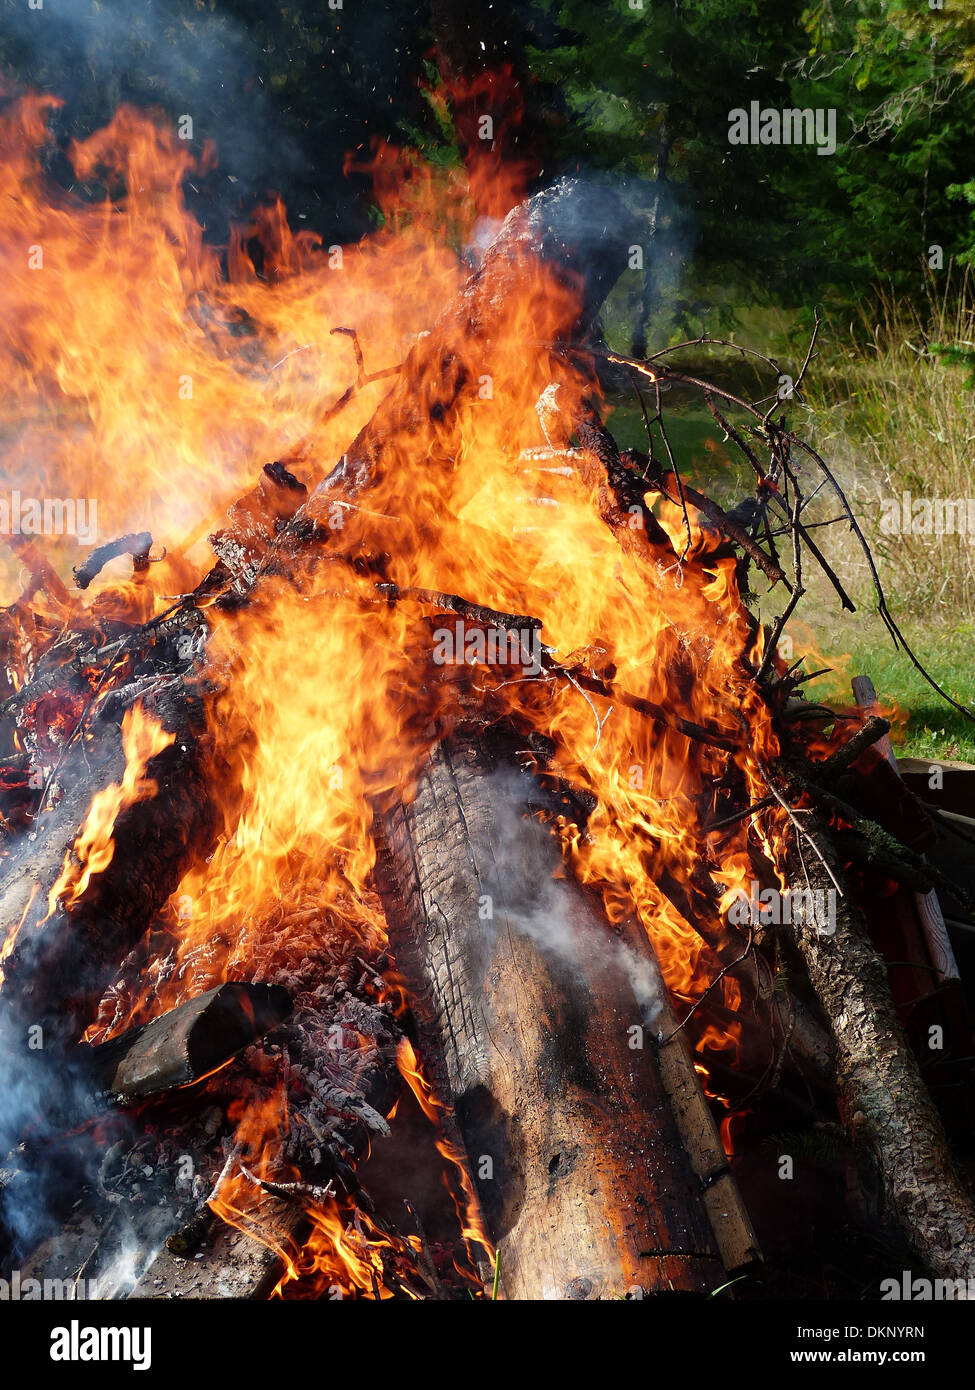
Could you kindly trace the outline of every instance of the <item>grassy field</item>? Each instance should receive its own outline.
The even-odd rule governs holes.
[[[975,763],[975,723],[946,703],[918,672],[906,654],[897,650],[876,613],[844,614],[842,626],[825,607],[805,609],[806,623],[817,623],[813,646],[833,667],[832,674],[806,685],[808,695],[832,706],[851,703],[850,678],[858,674],[870,675],[882,704],[891,708],[892,740],[898,755],[942,761],[957,760]],[[902,629],[919,661],[955,700],[975,708],[975,687],[972,654],[975,643],[975,621],[970,617],[953,626],[946,621],[937,629],[915,631],[912,623],[905,621]]]
[[[923,511],[916,517],[917,531],[890,535],[880,528],[884,501],[901,500],[909,493],[908,517],[919,499],[964,501],[975,498],[975,400],[970,371],[946,361],[938,345],[970,349],[975,338],[975,288],[968,274],[931,283],[925,313],[907,312],[886,296],[842,332],[833,324],[815,368],[804,428],[831,461],[835,461],[873,550],[890,605],[903,632],[922,664],[955,699],[975,710],[975,530],[939,534],[937,515],[928,530]],[[844,642],[851,653],[851,669],[869,672],[876,687],[902,710],[902,751],[912,756],[975,761],[975,723],[943,702],[903,653],[895,650],[876,613],[866,576],[854,563],[853,591],[863,607],[862,620],[844,624],[841,636],[819,585],[816,592],[817,612],[806,620],[817,624],[825,642]],[[854,552],[849,535],[841,548],[848,557]]]

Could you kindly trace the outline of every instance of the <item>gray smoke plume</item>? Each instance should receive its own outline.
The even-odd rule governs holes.
[[[495,836],[490,863],[482,868],[484,889],[497,905],[493,916],[484,926],[486,937],[503,930],[514,931],[532,940],[547,956],[555,958],[574,975],[590,979],[594,976],[624,979],[632,990],[642,1023],[652,1029],[661,1008],[659,977],[655,965],[620,937],[614,936],[581,891],[552,876],[552,831],[533,817],[523,815],[525,781],[511,771],[498,771],[489,780],[496,789],[490,800],[495,810]]]
[[[58,0],[34,11],[25,4],[5,6],[1,55],[22,86],[50,91],[64,100],[65,110],[51,121],[57,132],[81,137],[107,121],[120,103],[162,107],[174,120],[186,114],[193,119],[193,138],[186,143],[198,155],[207,139],[216,141],[222,179],[232,181],[234,195],[263,192],[300,170],[305,157],[289,134],[271,95],[263,83],[255,46],[241,23],[233,17],[178,0]]]

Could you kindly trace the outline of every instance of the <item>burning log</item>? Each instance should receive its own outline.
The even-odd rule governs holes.
[[[656,977],[660,1009],[656,1023],[660,1075],[671,1105],[684,1149],[701,1184],[701,1195],[725,1269],[730,1273],[754,1267],[762,1258],[757,1239],[721,1142],[719,1130],[701,1087],[687,1042],[670,1004],[664,982],[652,953],[642,952]],[[631,920],[627,925],[629,937],[642,945],[642,928]]]
[[[372,810],[382,823],[381,885],[399,959],[415,992],[421,1050],[464,1142],[508,1297],[585,1298],[661,1289],[709,1290],[756,1259],[757,1245],[694,1069],[689,1040],[721,1025],[724,1043],[762,1029],[753,1005],[783,982],[781,936],[731,928],[727,899],[765,871],[797,818],[779,794],[762,798],[763,757],[788,771],[804,735],[786,706],[798,682],[779,672],[778,639],[802,595],[801,549],[815,558],[847,608],[853,604],[811,536],[805,462],[834,486],[859,540],[863,537],[827,464],[768,411],[665,364],[614,357],[586,338],[637,233],[614,195],[567,179],[512,210],[476,272],[398,366],[370,374],[355,330],[318,326],[351,339],[357,375],[309,436],[333,449],[332,419],[383,375],[397,382],[311,498],[292,461],[308,462],[306,445],[268,466],[210,539],[218,564],[162,613],[161,590],[193,585],[187,550],[152,584],[149,536],[138,513],[117,523],[133,533],[93,552],[75,574],[84,589],[109,557],[129,550],[139,582],[83,605],[36,547],[17,551],[42,589],[59,615],[30,639],[20,615],[4,620],[25,650],[3,678],[5,836],[34,824],[34,839],[13,848],[0,889],[4,1015],[18,1049],[32,1023],[111,1090],[130,1100],[174,1086],[166,1101],[112,1112],[123,1138],[90,1137],[85,1269],[139,1249],[142,1268],[113,1276],[118,1292],[266,1294],[312,1219],[336,1246],[344,1223],[374,1209],[354,1168],[373,1136],[387,1137],[401,1071],[417,1084],[391,998],[381,914],[370,886]],[[970,1211],[858,921],[849,909],[835,942],[799,926],[804,961],[835,1035],[839,1078],[853,1127],[872,1134],[892,1204],[935,1269],[971,1269]],[[448,610],[468,625],[548,634],[549,645],[513,680],[477,675],[461,714],[441,684],[422,680],[428,643],[397,607],[402,599]],[[755,496],[729,513],[681,481],[660,410],[663,385],[695,389],[759,478]],[[838,784],[860,747],[855,741],[793,786],[853,829],[852,841],[811,821],[823,871],[837,881],[845,844],[924,885],[930,879]],[[551,742],[553,775],[590,804],[571,849],[581,880],[600,888],[618,930],[564,869],[553,839],[530,812],[557,813],[515,761],[508,720],[537,748]],[[655,385],[648,457],[620,452],[590,402],[601,357]],[[569,465],[567,498],[525,493],[512,462],[538,441],[534,404],[546,439]],[[50,1117],[21,1145],[30,1176],[59,1191],[58,1159],[79,1168],[79,1150]],[[247,789],[243,808],[216,757],[205,766],[197,707],[185,674],[211,634],[209,733]],[[46,700],[63,704],[38,810],[24,794],[37,770],[21,730]],[[743,597],[750,564],[792,594],[767,636]],[[192,1001],[91,1053],[72,1046],[84,1024],[109,1030],[190,996]],[[638,918],[657,927],[673,992],[691,1007],[678,1024]],[[800,1036],[797,1009],[753,1094],[778,1089],[785,1054]],[[197,919],[187,928],[163,905],[185,870]],[[296,1008],[267,1047],[220,1067],[284,1014],[284,992]],[[792,583],[780,564],[769,514],[793,534]],[[407,805],[394,799],[440,729],[442,735]],[[287,386],[288,413],[254,438],[290,438],[297,395]],[[209,1212],[225,1222],[199,1261],[176,1263],[212,1233]],[[160,724],[147,697],[162,682],[173,696]],[[211,797],[227,811],[226,833],[213,848]],[[428,1288],[440,1281],[416,1220]],[[818,1076],[831,1064],[808,1018]],[[242,967],[263,986],[222,985]],[[656,422],[671,469],[652,459]],[[74,1191],[50,1213],[70,1224]],[[741,434],[715,404],[751,419]],[[377,1263],[357,1286],[378,1296]],[[150,1116],[159,1109],[174,1117],[170,1136]]]
[[[35,835],[20,843],[0,884],[0,921],[7,933],[3,962],[5,1015],[15,1031],[40,1023],[48,1040],[73,1041],[81,1034],[118,964],[177,885],[193,853],[206,845],[214,825],[197,728],[199,707],[180,686],[184,699],[166,701],[163,716],[172,731],[164,733],[151,714],[133,712],[122,728],[108,718],[96,721],[90,738],[73,743],[58,774],[65,791],[57,806],[42,818]],[[158,747],[152,746],[136,772],[137,727],[146,721],[159,729]],[[78,861],[76,846],[83,847],[87,862]]]
[[[262,1234],[262,1239],[254,1239],[249,1231],[230,1224],[222,1224],[210,1235],[215,1219],[207,1208],[206,1232],[210,1238],[199,1259],[193,1258],[194,1251],[187,1247],[182,1253],[192,1258],[182,1257],[172,1249],[163,1248],[147,1266],[134,1285],[124,1291],[124,1297],[135,1299],[204,1298],[242,1298],[254,1300],[268,1298],[281,1279],[289,1247],[294,1249],[306,1224],[305,1213],[300,1205],[264,1194],[250,1210],[250,1219]]]
[[[71,604],[70,595],[65,585],[36,542],[26,536],[7,536],[3,539],[29,571],[30,580],[27,588],[22,596],[22,601],[29,601],[38,590],[44,590],[52,601],[62,610],[69,611]]]
[[[149,568],[152,537],[149,532],[131,533],[93,549],[82,564],[73,569],[76,586],[80,589],[86,589],[108,563],[123,554],[130,554],[133,559],[133,571],[137,574],[143,573]]]
[[[722,1156],[702,1145],[695,1168],[684,1150],[660,1071],[663,1064],[677,1093],[676,1064],[658,1062],[653,1046],[663,1006],[659,978],[635,946],[612,935],[581,892],[560,875],[559,857],[549,833],[533,819],[521,819],[539,793],[520,779],[509,756],[495,757],[478,738],[458,733],[435,750],[411,804],[386,811],[381,879],[399,964],[417,992],[425,1060],[441,1055],[440,1080],[454,1107],[489,1230],[498,1243],[502,1286],[507,1298],[580,1299],[620,1296],[631,1288],[708,1290],[724,1279],[719,1247],[705,1213],[701,1184],[726,1178],[725,1211],[733,1207],[740,1236],[731,1262],[748,1263],[756,1248]]]
[[[422,440],[429,440],[429,452],[437,459],[449,451],[450,430],[463,403],[477,399],[480,371],[491,372],[491,340],[507,332],[511,304],[524,294],[525,276],[543,277],[551,300],[558,305],[553,333],[572,341],[590,327],[608,291],[626,266],[626,249],[634,234],[634,219],[611,189],[588,187],[582,181],[564,178],[513,209],[485,254],[482,264],[430,331],[411,350],[395,385],[311,502],[313,512],[332,504],[334,496],[354,495],[408,458],[423,454]]]

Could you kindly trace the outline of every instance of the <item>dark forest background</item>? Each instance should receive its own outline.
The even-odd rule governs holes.
[[[726,301],[851,302],[881,279],[908,295],[921,295],[932,244],[942,247],[945,262],[970,259],[974,248],[975,8],[970,0],[947,0],[936,10],[925,0],[498,0],[476,4],[453,0],[327,0],[48,0],[36,11],[27,0],[1,0],[0,63],[7,77],[66,99],[54,122],[60,135],[82,135],[104,123],[123,100],[194,117],[194,144],[215,140],[221,166],[204,198],[217,235],[225,218],[252,198],[280,191],[294,216],[328,236],[356,237],[369,227],[368,189],[342,178],[343,157],[376,137],[417,147],[438,162],[461,158],[464,151],[454,112],[430,97],[445,80],[511,66],[525,113],[513,146],[531,150],[537,181],[569,168],[625,174],[659,186],[643,190],[678,249],[682,306],[691,313],[721,287]],[[767,106],[836,108],[839,148],[831,158],[810,148],[728,145],[728,112],[753,100]]]

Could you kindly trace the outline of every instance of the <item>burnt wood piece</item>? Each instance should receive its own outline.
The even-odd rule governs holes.
[[[489,1233],[499,1246],[501,1289],[508,1299],[594,1299],[625,1296],[630,1289],[710,1291],[724,1281],[724,1271],[701,1198],[701,1184],[681,1143],[653,1045],[659,1006],[658,987],[640,954],[614,934],[579,887],[564,877],[556,840],[528,812],[541,798],[536,783],[504,753],[496,758],[475,735],[456,734],[435,749],[410,805],[387,808],[382,823],[386,844],[376,871],[387,906],[397,963],[411,984],[421,1025],[420,1051],[455,1111]]]
[[[87,1026],[120,961],[139,940],[155,914],[175,889],[195,853],[208,851],[216,824],[207,784],[199,702],[179,683],[158,706],[147,700],[146,705],[176,737],[174,742],[149,762],[145,775],[157,783],[156,794],[121,811],[114,827],[114,856],[103,872],[95,874],[79,902],[69,910],[60,902],[48,917],[48,897],[86,819],[95,792],[122,781],[126,765],[120,728],[109,719],[96,721],[89,741],[73,745],[58,776],[65,790],[59,804],[43,816],[32,837],[16,849],[0,882],[0,939],[15,930],[14,946],[2,965],[5,977],[0,995],[0,1021],[19,1036],[32,1024],[42,1024],[46,1043],[75,1043]]]
[[[152,535],[148,532],[127,534],[97,547],[90,552],[83,563],[73,569],[75,584],[80,589],[86,589],[98,575],[107,563],[121,555],[128,554],[133,557],[133,572],[142,574],[149,568],[149,555],[152,545]]]
[[[197,1258],[182,1258],[163,1247],[146,1267],[135,1284],[118,1296],[135,1299],[169,1299],[173,1298],[262,1300],[269,1298],[284,1274],[286,1256],[297,1252],[309,1224],[301,1204],[264,1194],[250,1214],[254,1228],[260,1230],[263,1238],[259,1239],[237,1227],[217,1221],[211,1241]]]
[[[672,549],[669,537],[646,503],[645,495],[649,485],[624,465],[614,439],[602,423],[592,406],[588,406],[574,422],[576,432],[585,452],[578,465],[580,474],[587,486],[598,488],[600,516],[617,537],[624,549],[632,547],[639,548],[632,532],[633,507],[638,509],[642,529],[649,544]],[[586,454],[598,462],[605,474],[604,481],[598,469],[587,459]],[[607,495],[607,484],[613,500]]]
[[[39,589],[43,589],[55,604],[67,611],[71,609],[71,595],[39,545],[28,536],[10,535],[2,537],[4,541],[30,573],[31,579],[23,598],[30,600]]]
[[[72,1194],[56,1240],[36,1243],[22,1237],[21,1268],[39,1278],[71,1278],[84,1255],[87,1274],[109,1298],[266,1298],[300,1250],[309,1226],[309,1208],[325,1200],[325,1188],[353,1193],[361,1210],[372,1211],[369,1195],[360,1190],[353,1166],[387,1128],[383,1118],[393,1107],[401,1085],[395,1057],[400,1034],[390,1013],[341,985],[341,997],[332,999],[337,963],[326,948],[319,960],[302,963],[301,976],[285,990],[268,986],[264,999],[276,1013],[285,993],[294,997],[297,1008],[264,1045],[259,1067],[246,1056],[221,1071],[205,1089],[169,1095],[162,1128],[156,1106],[111,1111],[111,1125],[122,1128],[122,1161],[138,1147],[144,1152],[135,1169],[142,1196],[125,1181],[120,1187],[94,1179],[112,1161],[100,1148],[88,1160],[70,1150],[81,1188]],[[318,1167],[304,1145],[285,1142],[281,1164],[263,1184],[259,1154],[230,1130],[218,1145],[207,1119],[213,1108],[226,1111],[230,1097],[246,1097],[249,1106],[278,1088],[277,1078],[286,1085],[288,1125],[292,1138],[317,1130],[321,1151]],[[30,1172],[12,1174],[11,1201],[40,1200]],[[189,1195],[180,1186],[180,1166],[188,1155],[200,1185]],[[147,1187],[140,1174],[146,1160],[155,1171]],[[175,1154],[166,1136],[180,1134]],[[117,1260],[119,1244],[125,1245],[126,1259]],[[151,1136],[167,1150],[154,1149]],[[325,925],[319,940],[331,934]]]
[[[186,1228],[169,1170],[159,1167],[152,1179],[142,1181],[143,1195],[134,1198],[127,1180],[102,1192],[88,1191],[50,1234],[16,1259],[24,1277],[72,1281],[83,1276],[91,1297],[108,1300],[132,1298],[267,1298],[281,1278],[287,1257],[298,1253],[308,1220],[303,1203],[272,1196],[255,1187],[248,1191],[240,1226],[223,1222],[204,1205],[205,1223],[196,1246],[179,1255],[166,1248],[167,1237]],[[182,1130],[183,1151],[200,1174],[206,1172],[214,1156],[199,1144],[198,1131]],[[114,1166],[120,1167],[141,1136],[134,1128],[127,1133]],[[9,1269],[0,1259],[0,1273],[9,1278]],[[226,1172],[236,1171],[236,1164],[226,1165]]]
[[[218,558],[217,573],[211,572],[203,582],[207,586],[215,580],[232,579],[232,589],[239,597],[252,588],[262,571],[270,546],[281,530],[295,515],[307,500],[307,489],[280,461],[264,465],[255,487],[228,507],[229,526],[209,536],[210,544]]]
[[[293,1010],[290,996],[285,988],[263,984],[228,983],[209,991],[108,1042],[94,1046],[83,1045],[82,1063],[97,1089],[108,1091],[118,1100],[131,1100],[186,1085],[206,1077],[285,1020]]]
[[[321,1188],[331,1183],[336,1194],[349,1193],[363,1211],[371,1211],[371,1198],[360,1189],[355,1164],[389,1133],[386,1122],[401,1089],[396,1053],[402,1036],[391,1003],[376,1003],[372,986],[387,962],[354,940],[340,917],[317,922],[313,931],[316,954],[305,956],[293,968],[283,965],[274,978],[295,1002],[295,1010],[264,1047],[265,1062],[279,1069],[287,1091],[288,1135],[282,1146],[280,1173],[274,1172],[268,1189],[241,1177],[245,1164],[253,1174],[258,1167],[256,1154],[232,1150],[189,1230],[185,1212],[168,1240],[140,1273],[131,1297],[267,1297],[284,1272],[286,1258],[296,1258],[309,1225],[309,1207],[320,1203]],[[281,935],[299,937],[308,933],[308,906],[297,900],[292,907],[296,926],[289,932],[287,911],[281,924]],[[224,1224],[218,1215],[225,1200],[237,1211],[240,1231]],[[184,1246],[198,1237],[201,1246],[189,1252]]]
[[[656,1038],[661,1077],[670,1101],[684,1149],[701,1184],[702,1196],[726,1272],[733,1274],[755,1267],[762,1262],[761,1250],[722,1143],[719,1129],[701,1086],[685,1033],[680,1029],[655,958],[650,952],[646,958],[653,973],[661,1002],[656,1022]],[[624,928],[635,949],[640,951],[645,934],[639,921],[629,920]]]

